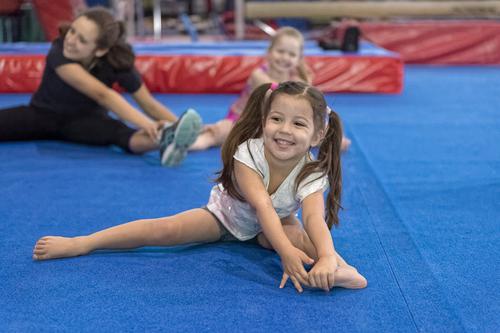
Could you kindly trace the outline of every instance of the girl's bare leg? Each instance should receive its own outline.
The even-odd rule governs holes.
[[[154,219],[144,219],[123,224],[100,231],[87,236],[69,237],[45,236],[38,240],[33,251],[33,260],[43,260],[84,255],[98,249],[128,249],[146,246],[171,246],[180,244],[210,242],[217,241],[221,235],[219,223],[210,213],[203,209],[193,209],[173,216]]]
[[[210,148],[210,147],[221,146],[227,137],[229,133],[233,126],[233,121],[227,119],[223,119],[214,124],[205,126],[205,127],[194,143],[190,146],[189,150],[204,150]]]
[[[341,147],[341,151],[345,151],[349,148],[351,144],[351,140],[348,138],[344,136],[342,138]]]
[[[307,255],[317,261],[317,255],[316,250],[312,242],[298,220],[295,216],[290,216],[282,219],[282,223],[285,233],[294,246],[304,251]],[[352,289],[356,289],[365,288],[367,285],[367,280],[352,266],[348,265],[346,261],[336,252],[335,252],[337,259],[338,267],[335,273],[335,278],[334,286]],[[266,238],[263,233],[258,235],[258,243],[265,248],[272,249],[270,242]]]

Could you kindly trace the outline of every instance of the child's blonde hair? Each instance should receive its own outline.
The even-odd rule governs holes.
[[[312,72],[306,64],[304,60],[304,38],[301,32],[296,29],[292,27],[283,27],[275,31],[275,33],[271,39],[270,44],[268,48],[268,53],[275,46],[277,42],[281,37],[286,36],[292,37],[298,39],[300,43],[300,51],[301,51],[299,63],[297,70],[297,73],[301,80],[310,84],[312,83]]]
[[[223,168],[218,174],[217,181],[221,183],[231,196],[240,200],[244,200],[237,188],[234,178],[234,155],[239,145],[252,138],[258,138],[262,136],[265,121],[269,113],[272,102],[279,94],[286,94],[307,100],[312,107],[315,132],[326,131],[319,147],[317,160],[309,160],[300,172],[295,182],[295,191],[305,178],[315,172],[319,172],[323,175],[327,175],[331,187],[327,197],[326,212],[326,222],[330,228],[339,223],[338,213],[340,206],[342,183],[340,158],[341,152],[342,129],[339,116],[328,108],[323,95],[319,90],[303,82],[289,81],[279,84],[275,90],[270,90],[273,84],[267,83],[260,86],[253,91],[240,118],[236,123],[222,147],[222,156]]]

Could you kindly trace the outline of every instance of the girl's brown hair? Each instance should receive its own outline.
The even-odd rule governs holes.
[[[127,43],[125,39],[125,27],[123,22],[115,20],[111,12],[103,7],[97,6],[89,9],[80,14],[78,17],[84,16],[95,23],[100,31],[96,41],[97,49],[108,49],[108,52],[103,56],[112,67],[118,70],[130,70],[134,65],[135,59],[135,55],[130,44]],[[60,26],[59,31],[63,39],[70,27],[69,23]]]
[[[317,159],[307,162],[295,180],[295,190],[297,190],[301,182],[305,180],[310,174],[317,172],[321,173],[320,177],[326,175],[330,185],[330,190],[327,196],[326,213],[326,221],[329,228],[339,223],[338,213],[340,206],[342,183],[340,158],[341,152],[342,129],[339,116],[333,111],[329,112],[323,94],[317,89],[303,82],[288,81],[280,84],[275,90],[270,91],[271,84],[267,83],[260,86],[253,91],[241,116],[232,129],[222,147],[221,151],[223,167],[219,172],[216,181],[222,184],[228,193],[233,197],[243,201],[244,199],[239,192],[233,176],[234,168],[234,161],[233,157],[239,145],[252,138],[262,137],[263,126],[268,115],[272,104],[277,95],[284,94],[305,99],[309,102],[313,110],[313,117],[315,132],[325,131],[323,139],[319,147]]]
[[[297,73],[301,80],[310,84],[312,83],[312,72],[305,62],[303,53],[304,45],[304,38],[301,32],[296,29],[292,27],[283,27],[275,31],[275,33],[271,39],[270,44],[268,48],[268,53],[272,49],[280,38],[284,36],[289,36],[297,39],[300,41],[301,51],[299,64],[297,69]]]

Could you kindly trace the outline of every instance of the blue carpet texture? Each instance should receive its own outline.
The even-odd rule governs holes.
[[[328,95],[330,103],[342,116],[347,134],[354,142],[344,157],[344,193],[340,227],[332,231],[337,250],[369,280],[369,288],[355,291],[335,288],[331,293],[308,289],[302,294],[297,294],[291,285],[278,290],[281,273],[279,258],[274,253],[251,244],[233,243],[198,244],[169,248],[146,248],[130,251],[101,251],[85,257],[39,262],[31,261],[31,251],[36,240],[43,235],[80,235],[134,219],[164,216],[206,204],[214,173],[220,166],[218,148],[190,154],[182,166],[170,169],[159,167],[156,152],[134,157],[115,149],[46,141],[0,144],[0,332],[78,331],[95,332],[131,331],[234,332],[492,332],[500,329],[499,281],[500,199],[500,67],[406,67],[405,90],[401,95]],[[160,99],[179,114],[188,106],[197,108],[208,123],[223,116],[235,95],[160,95]],[[0,108],[28,101],[27,95],[1,95]]]

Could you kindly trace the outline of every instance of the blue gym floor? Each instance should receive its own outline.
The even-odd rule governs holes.
[[[100,148],[49,141],[0,144],[0,332],[64,331],[109,332],[145,331],[224,332],[496,332],[500,329],[499,283],[500,196],[500,67],[405,67],[405,87],[402,95],[335,94],[327,96],[331,104],[342,116],[347,134],[353,141],[351,148],[343,155],[344,191],[340,228],[332,231],[337,250],[369,280],[369,287],[363,290],[334,289],[331,293],[310,289],[299,295],[289,284],[284,290],[278,289],[281,272],[279,259],[274,253],[250,244],[224,243],[166,248],[147,248],[124,252],[102,251],[85,257],[39,262],[31,261],[32,246],[43,235],[80,235],[134,219],[163,216],[206,204],[214,173],[220,166],[218,149],[190,154],[181,168],[160,168],[156,153],[139,156],[127,155],[115,148]],[[160,99],[179,114],[187,107],[196,107],[208,123],[223,116],[236,95],[160,95]],[[0,95],[0,108],[29,101],[29,95]]]

